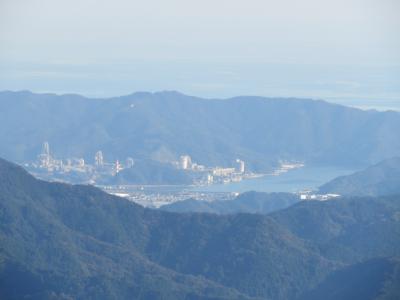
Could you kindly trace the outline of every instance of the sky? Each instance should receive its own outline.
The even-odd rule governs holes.
[[[342,101],[385,101],[386,105],[400,104],[400,0],[338,0],[334,1],[312,0],[282,0],[278,1],[264,0],[205,0],[201,1],[181,0],[108,0],[0,0],[0,89],[28,89],[39,92],[80,93],[90,96],[111,96],[142,90],[153,91],[171,89],[201,96],[227,97],[242,94],[255,94],[269,96],[290,96],[326,98]]]

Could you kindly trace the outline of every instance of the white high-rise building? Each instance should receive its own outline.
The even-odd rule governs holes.
[[[123,171],[123,168],[119,161],[120,160],[116,160],[115,164],[114,165],[114,174],[116,174],[120,172],[122,169]]]
[[[78,159],[78,167],[80,168],[84,168],[85,166],[85,160],[83,158],[79,158],[81,159]]]
[[[103,151],[97,151],[95,155],[95,165],[98,167],[100,167],[104,165],[104,158],[102,152]]]
[[[192,163],[191,158],[189,155],[184,155],[180,157],[180,168],[182,169],[186,169],[184,170],[191,168]]]
[[[126,160],[126,168],[132,168],[134,165],[134,160],[130,157],[129,156]]]
[[[44,141],[42,149],[42,153],[39,155],[39,159],[40,167],[45,168],[49,168],[51,164],[51,160],[49,143]]]
[[[49,157],[50,153],[50,149],[49,144],[47,141],[45,143],[44,141],[42,154],[48,155]]]
[[[236,161],[237,165],[236,168],[237,172],[242,173],[246,172],[245,171],[245,164],[243,160],[237,159]]]

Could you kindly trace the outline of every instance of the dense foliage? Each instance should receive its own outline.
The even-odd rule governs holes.
[[[183,154],[189,154],[198,163],[210,166],[231,166],[237,158],[243,159],[249,168],[256,170],[265,170],[278,160],[301,160],[309,163],[352,164],[356,163],[367,164],[400,154],[400,136],[397,132],[400,127],[400,113],[390,112],[364,111],[324,102],[304,99],[279,99],[256,97],[240,97],[224,100],[199,99],[174,92],[141,93],[110,99],[89,99],[76,95],[33,94],[28,92],[1,92],[0,97],[0,156],[16,162],[36,158],[44,141],[49,141],[53,152],[60,157],[82,157],[91,162],[96,151],[102,150],[106,160],[124,159],[129,156],[137,159],[150,158],[161,161],[176,159]]]
[[[383,161],[364,170],[347,176],[341,176],[327,183],[320,187],[320,191],[323,193],[337,193],[342,195],[355,196],[375,196],[400,194],[400,157],[395,157]]]
[[[325,202],[303,202],[269,215],[253,214],[222,215],[191,213],[175,213],[146,209],[120,198],[108,195],[91,186],[76,186],[38,181],[16,166],[0,160],[0,297],[7,299],[19,299],[26,297],[33,299],[201,299],[248,299],[252,297],[264,299],[295,299],[305,293],[319,292],[333,273],[350,265],[379,257],[395,257],[400,255],[400,200],[398,196],[375,198],[361,198],[343,199]],[[363,284],[378,286],[381,296],[395,293],[399,276],[389,280],[366,275]]]
[[[303,295],[300,300],[318,300],[322,299],[327,300],[371,300],[375,299],[384,300],[391,300],[400,299],[400,262],[398,259],[376,258],[360,263],[354,264],[340,270],[333,272],[321,283],[313,290]]]
[[[135,167],[124,169],[114,176],[108,176],[101,180],[101,179],[96,182],[99,184],[144,184],[163,185],[167,184],[174,185],[187,185],[192,184],[195,177],[195,173],[175,168],[173,165],[152,160],[139,160],[135,162]]]

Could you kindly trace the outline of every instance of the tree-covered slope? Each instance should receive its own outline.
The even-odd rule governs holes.
[[[124,169],[114,176],[109,176],[97,181],[98,184],[140,184],[145,185],[149,184],[158,185],[188,185],[192,184],[195,174],[188,171],[175,168],[173,165],[167,163],[163,163],[151,160],[140,160],[135,162],[135,165],[131,168]]]
[[[176,92],[138,93],[126,96],[107,99],[89,99],[76,95],[35,94],[27,92],[1,92],[0,97],[0,155],[10,160],[19,161],[36,158],[44,141],[50,141],[51,149],[60,157],[82,157],[91,162],[96,151],[102,150],[107,160],[124,159],[129,156],[136,158],[150,158],[162,161],[176,159],[183,154],[189,154],[197,162],[208,166],[231,165],[238,158],[243,159],[249,168],[264,170],[279,159],[300,160],[310,163],[365,164],[400,155],[400,138],[396,131],[400,126],[400,114],[395,112],[364,111],[324,102],[304,99],[279,99],[256,97],[238,97],[224,100],[204,99],[184,95]]]
[[[325,193],[334,193],[351,196],[375,196],[400,194],[400,157],[395,157],[383,161],[364,170],[351,175],[338,177],[320,187],[320,192]]]
[[[369,197],[342,198],[328,201],[304,201],[294,205],[287,209],[275,212],[270,215],[273,219],[299,237],[309,241],[319,248],[322,255],[327,258],[348,263],[378,257],[400,256],[400,195],[375,198]]]
[[[144,277],[150,280],[145,286],[152,285],[158,293],[157,280],[153,283],[150,279],[158,277],[156,268],[172,270],[181,274],[200,276],[214,282],[240,291],[249,295],[277,299],[283,299],[318,281],[319,276],[326,274],[335,264],[327,261],[315,252],[312,246],[293,235],[271,219],[255,215],[238,215],[225,217],[203,214],[176,214],[146,209],[122,199],[110,196],[94,188],[87,186],[73,186],[38,181],[16,167],[15,172],[1,172],[3,184],[0,191],[8,190],[9,194],[2,192],[2,205],[6,213],[2,225],[6,260],[37,270],[45,269],[47,265],[56,272],[72,278],[76,275],[79,282],[85,279],[84,273],[90,278],[95,274],[115,289],[114,282],[107,282],[108,269],[115,270],[114,276],[118,277],[125,273],[135,278],[137,268],[146,275],[146,268],[136,266],[150,262],[156,264],[151,273]],[[216,288],[215,293],[211,288],[210,295],[217,293],[225,294],[225,290]],[[193,283],[183,282],[185,288],[191,285],[198,286],[194,278]],[[76,290],[76,286],[60,286],[60,292],[66,288]],[[168,273],[170,284],[175,285],[173,274]],[[179,297],[186,292],[177,287]],[[125,264],[120,273],[118,264]],[[22,256],[15,257],[20,251]]]
[[[85,186],[71,186],[37,181],[18,167],[0,161],[0,241],[0,295],[2,299],[203,299],[248,299],[238,292],[200,277],[183,275],[152,262],[141,253],[146,237],[146,228],[141,219],[144,209],[134,204],[105,194],[97,189]]]
[[[321,299],[330,300],[370,300],[377,299],[381,300],[400,299],[400,263],[399,259],[380,258],[376,258],[352,265],[336,271],[331,274],[315,288],[301,296],[298,300],[317,300]]]
[[[222,215],[191,213],[175,213],[146,209],[123,199],[108,195],[91,186],[76,186],[38,181],[17,166],[0,160],[0,258],[1,294],[18,299],[24,296],[40,299],[53,297],[58,298],[96,299],[100,298],[145,299],[244,299],[251,297],[266,299],[294,299],[315,288],[330,274],[336,270],[361,261],[377,257],[399,256],[400,250],[400,202],[398,197],[364,198],[345,199],[323,202],[302,202],[269,215],[253,214]],[[24,288],[18,289],[18,280],[25,283]]]

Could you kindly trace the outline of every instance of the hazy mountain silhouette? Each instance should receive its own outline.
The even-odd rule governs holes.
[[[279,159],[290,159],[303,160],[309,163],[342,164],[369,164],[400,154],[400,136],[396,133],[400,125],[400,113],[390,112],[364,111],[325,102],[302,99],[279,99],[256,97],[239,97],[223,100],[203,99],[184,95],[176,92],[136,93],[127,96],[105,99],[90,99],[76,95],[35,94],[28,92],[0,92],[0,155],[10,160],[19,161],[36,158],[43,141],[49,141],[53,152],[62,157],[77,156],[92,161],[95,152],[101,149],[108,160],[121,159],[130,156],[137,158],[150,158],[162,161],[176,159],[183,154],[189,154],[196,162],[207,165],[231,165],[236,158],[241,158],[254,170],[266,168]]]
[[[347,176],[341,176],[323,185],[319,189],[321,193],[335,193],[343,195],[376,196],[383,195],[400,194],[400,157],[394,157],[396,158],[387,159],[364,170]]]

